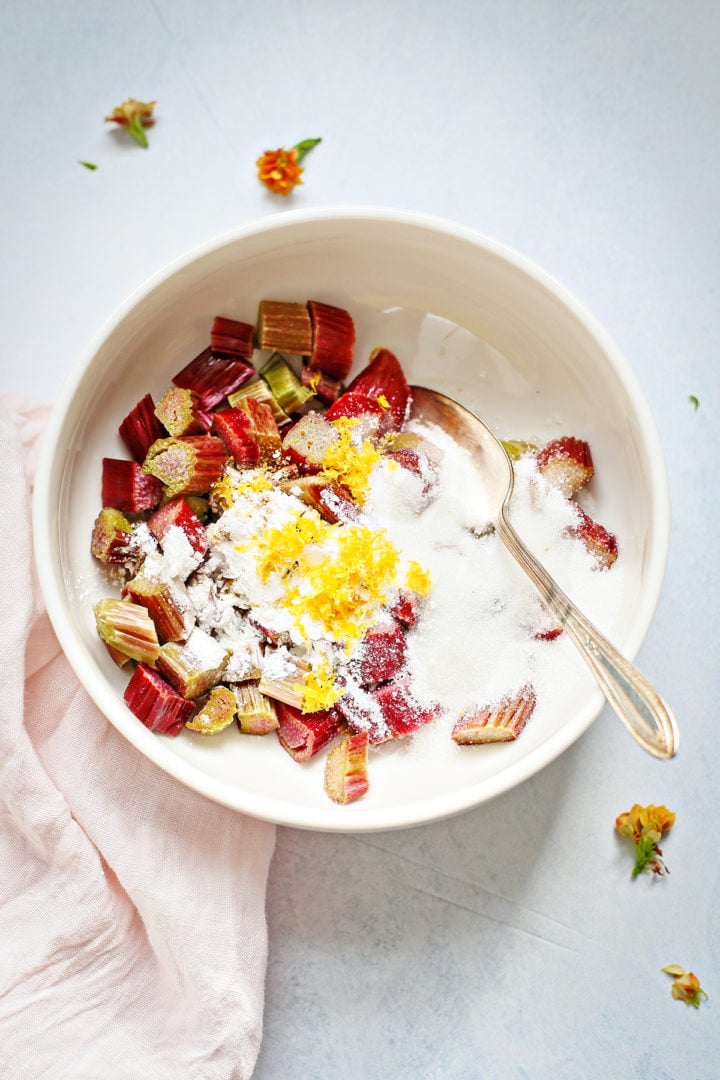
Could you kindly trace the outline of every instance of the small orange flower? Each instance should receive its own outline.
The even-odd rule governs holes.
[[[125,101],[119,106],[114,108],[110,115],[105,117],[105,122],[112,122],[126,128],[139,144],[145,148],[149,145],[145,132],[145,128],[150,126],[154,123],[153,112],[156,101],[144,102],[131,98]]]
[[[660,875],[668,871],[661,857],[662,851],[658,845],[663,833],[669,830],[675,822],[675,814],[662,805],[658,806],[651,804],[645,807],[635,803],[631,810],[618,816],[616,820],[616,827],[620,834],[632,838],[635,845],[636,857],[633,878],[646,869]]]
[[[671,989],[672,997],[683,1002],[698,1009],[702,1000],[707,1000],[708,995],[702,988],[698,979],[692,972],[685,972],[681,965],[671,964],[661,970],[675,977]]]
[[[273,193],[287,196],[297,185],[302,184],[301,175],[305,170],[299,165],[306,153],[321,141],[319,138],[304,140],[288,150],[283,148],[265,151],[256,161],[259,180]]]

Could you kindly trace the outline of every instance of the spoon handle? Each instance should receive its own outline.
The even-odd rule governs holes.
[[[679,732],[673,715],[665,701],[632,664],[623,657],[618,651],[576,607],[550,575],[527,548],[510,523],[504,507],[495,524],[501,539],[537,588],[547,606],[574,643],[593,672],[607,699],[626,728],[644,749],[657,758],[666,759],[673,756],[679,744]]]

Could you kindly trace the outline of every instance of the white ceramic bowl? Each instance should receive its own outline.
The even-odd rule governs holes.
[[[367,208],[283,213],[239,229],[200,247],[168,267],[135,292],[98,336],[65,385],[51,416],[37,476],[34,512],[37,563],[49,614],[69,661],[98,707],[131,743],[179,781],[225,805],[278,823],[326,830],[361,831],[414,825],[467,809],[515,786],[554,759],[587,728],[603,706],[602,696],[579,659],[557,674],[565,686],[553,715],[529,726],[517,742],[459,754],[440,769],[390,753],[373,760],[371,793],[349,806],[337,806],[323,793],[322,759],[299,766],[271,738],[240,737],[234,727],[211,739],[184,733],[176,739],[151,734],[126,708],[122,697],[128,676],[113,665],[96,633],[91,603],[113,591],[88,551],[92,524],[100,506],[100,464],[102,456],[128,456],[117,435],[118,422],[148,390],[158,399],[174,373],[206,346],[212,317],[220,313],[253,322],[259,299],[319,299],[349,308],[358,330],[357,368],[366,362],[370,349],[379,343],[397,351],[411,382],[444,389],[478,412],[503,436],[578,434],[590,441],[597,469],[592,494],[600,519],[621,537],[624,596],[610,633],[625,655],[635,657],[655,610],[665,569],[669,527],[668,489],[661,446],[646,400],[627,362],[596,320],[554,279],[515,251],[459,225],[413,213]]]

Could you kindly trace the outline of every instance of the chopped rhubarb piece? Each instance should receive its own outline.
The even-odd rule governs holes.
[[[144,473],[156,478],[165,485],[165,493],[170,497],[188,494],[205,495],[223,472],[228,456],[226,448],[221,439],[210,435],[160,439],[150,447],[142,468]]]
[[[174,386],[166,392],[158,403],[155,410],[157,416],[168,433],[172,436],[178,437],[196,434],[207,433],[211,424],[211,419],[200,407],[199,398],[193,391],[183,387]]]
[[[534,710],[536,702],[535,694],[531,686],[525,686],[515,695],[509,695],[503,698],[498,705],[489,705],[466,712],[456,722],[452,730],[452,739],[460,745],[475,745],[503,741],[513,741],[521,733]]]
[[[151,444],[166,434],[163,427],[156,415],[154,402],[151,394],[146,394],[134,407],[121,423],[119,429],[119,433],[135,460],[142,463]]]
[[[385,456],[421,479],[423,485],[422,492],[423,497],[427,499],[438,489],[438,470],[435,464],[427,454],[421,449],[412,449],[408,447],[401,447],[386,451]]]
[[[285,456],[305,474],[317,472],[321,469],[329,447],[340,439],[339,432],[318,413],[312,411],[304,416],[284,435],[282,447]]]
[[[404,629],[396,622],[389,622],[372,627],[361,641],[348,667],[350,672],[363,687],[373,686],[390,680],[396,677],[403,667],[406,657],[406,635]]]
[[[360,515],[360,511],[348,488],[338,482],[318,478],[316,474],[282,480],[278,485],[283,490],[288,491],[319,512],[325,520],[334,523],[341,521],[345,523],[358,521]]]
[[[285,750],[298,762],[308,761],[337,736],[342,729],[342,721],[339,715],[334,709],[317,711],[312,713],[301,713],[300,709],[283,702],[277,702],[277,711],[279,726],[277,732],[279,741]]]
[[[264,735],[277,729],[279,723],[275,702],[260,691],[258,682],[254,681],[237,684],[234,689],[236,708],[236,716],[238,727],[243,734]]]
[[[343,694],[334,706],[335,710],[353,732],[367,732],[371,745],[390,741],[394,736],[386,720],[381,704],[373,693],[363,688],[353,679],[343,679]]]
[[[223,643],[231,649],[227,665],[223,673],[223,682],[228,683],[235,683],[249,681],[259,682],[261,676],[262,658],[259,640],[255,641],[249,640],[239,641],[235,637]]]
[[[550,442],[537,452],[536,459],[538,470],[551,485],[559,490],[569,499],[593,476],[594,468],[590,448],[587,442],[573,437],[562,437]]]
[[[255,368],[243,359],[214,355],[211,349],[207,348],[171,379],[175,385],[194,391],[197,395],[202,409],[208,411],[212,410],[231,393],[255,375]]]
[[[147,577],[141,572],[123,586],[121,594],[123,599],[146,609],[156,629],[159,640],[163,642],[176,641],[187,636],[186,615],[187,602],[177,586],[167,582]]]
[[[309,367],[320,371],[333,378],[344,379],[348,374],[353,362],[355,339],[355,327],[351,316],[346,310],[316,301],[310,300],[307,305],[311,318],[313,330],[312,352],[309,361]]]
[[[253,354],[255,331],[254,325],[221,316],[215,316],[211,330],[210,339],[212,352],[216,355],[227,357],[238,357],[250,360]]]
[[[106,642],[104,643],[108,653],[113,660],[119,667],[123,667],[132,659]]]
[[[439,706],[424,707],[415,696],[410,681],[406,679],[387,683],[376,689],[372,695],[379,704],[384,718],[393,738],[400,738],[415,731],[425,724],[432,722],[438,716]]]
[[[212,689],[207,700],[194,716],[186,723],[186,727],[191,730],[204,735],[212,735],[220,732],[232,724],[236,714],[235,694],[226,687],[220,686]]]
[[[306,304],[268,300],[264,300],[259,304],[257,334],[260,349],[309,356],[312,350],[312,324]]]
[[[180,528],[187,538],[194,551],[204,556],[208,550],[208,541],[205,527],[183,496],[179,496],[174,498],[153,513],[147,523],[149,529],[159,542],[163,540],[169,528],[173,526]]]
[[[330,750],[326,762],[324,786],[327,793],[334,802],[346,804],[356,800],[366,794],[369,788],[368,771],[368,753],[369,741],[367,732],[362,732],[344,737],[341,742]]]
[[[353,379],[348,388],[348,392],[358,392],[387,405],[380,434],[400,430],[407,419],[412,401],[411,392],[401,366],[396,356],[389,349],[379,348],[372,352],[368,365]]]
[[[99,513],[94,523],[91,540],[91,554],[100,561],[107,564],[123,564],[127,559],[129,554],[128,545],[131,539],[132,527],[127,518],[118,510],[112,507],[104,507]]]
[[[160,651],[156,629],[152,619],[145,608],[123,599],[109,598],[100,601],[94,605],[94,613],[98,632],[103,641],[114,649],[132,659],[149,663],[154,663]]]
[[[247,397],[239,403],[238,408],[245,411],[250,421],[250,433],[257,442],[259,449],[259,460],[260,464],[279,463],[282,442],[278,426],[270,406],[258,401],[252,397]]]
[[[196,698],[208,692],[219,680],[227,661],[227,652],[213,637],[196,627],[184,645],[171,641],[161,647],[155,666],[160,673],[184,698]]]
[[[156,672],[144,663],[139,663],[136,668],[125,690],[124,699],[131,712],[150,730],[176,737],[181,731],[194,712],[194,704],[180,695]]]
[[[330,377],[318,369],[312,369],[305,363],[301,371],[301,384],[309,389],[325,404],[330,404],[337,400],[343,389],[343,380]]]
[[[425,598],[419,593],[410,589],[400,589],[396,598],[390,604],[388,608],[390,613],[400,624],[409,629],[416,624],[420,613],[425,602]]]
[[[331,422],[341,417],[347,417],[357,421],[360,426],[359,437],[360,441],[366,438],[373,439],[386,427],[386,411],[377,398],[371,397],[363,393],[347,391],[338,398],[328,409],[325,415],[326,421]]]
[[[271,393],[285,414],[290,414],[301,408],[314,394],[312,390],[303,386],[294,371],[282,355],[276,352],[268,360],[260,370],[260,374],[267,383]]]
[[[578,523],[567,530],[568,535],[576,537],[582,541],[589,553],[595,557],[600,569],[609,569],[618,558],[619,551],[617,539],[614,534],[593,519],[580,507],[576,505],[575,509],[578,519]]]
[[[289,653],[286,649],[281,648],[265,654],[258,690],[263,694],[277,702],[283,702],[298,710],[302,709],[304,694],[304,680],[310,669],[310,665]]]
[[[259,444],[251,430],[252,424],[248,412],[242,408],[232,407],[215,413],[213,417],[213,430],[222,440],[226,448],[240,469],[253,468],[258,465],[260,452]]]
[[[155,508],[159,503],[162,492],[162,486],[156,477],[145,475],[139,462],[121,459],[102,458],[102,503],[104,507],[111,507],[121,511],[136,513]]]
[[[228,396],[228,401],[231,407],[238,407],[243,400],[251,397],[260,403],[269,405],[278,426],[284,425],[290,422],[290,418],[277,401],[264,378],[259,378],[246,384]]]

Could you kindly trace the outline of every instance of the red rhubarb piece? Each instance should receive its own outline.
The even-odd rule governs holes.
[[[343,390],[343,383],[341,379],[332,378],[318,369],[311,370],[306,363],[302,368],[301,375],[301,382],[304,387],[312,390],[323,403],[330,404],[337,400]]]
[[[227,357],[238,357],[250,360],[253,354],[255,330],[253,325],[221,316],[215,316],[210,334],[211,350],[215,355]]]
[[[264,300],[259,303],[257,328],[258,344],[261,349],[308,356],[312,350],[312,325],[307,306],[303,303],[268,300]]]
[[[498,742],[512,741],[517,738],[526,725],[535,708],[536,700],[535,694],[531,686],[525,686],[517,694],[504,697],[497,705],[488,705],[466,711],[456,722],[452,731],[452,739],[460,745],[477,745]]]
[[[200,405],[203,410],[210,411],[228,396],[255,375],[254,366],[241,359],[216,355],[208,347],[173,377],[172,382],[177,386],[191,390],[198,396]]]
[[[399,738],[418,730],[422,725],[432,722],[437,716],[440,710],[438,706],[425,707],[416,699],[410,681],[406,679],[387,683],[377,688],[373,694],[381,709],[386,723],[393,738]]]
[[[422,492],[423,496],[427,496],[437,489],[438,481],[438,468],[423,451],[406,447],[392,449],[386,452],[387,457],[395,461],[403,468],[417,476],[422,480],[423,486]]]
[[[130,553],[129,546],[132,536],[132,526],[126,517],[118,510],[112,507],[104,507],[97,516],[93,528],[91,539],[91,554],[101,562],[111,564],[121,564],[127,561]]]
[[[371,692],[362,688],[354,679],[343,679],[343,694],[333,707],[353,732],[367,732],[371,744],[375,745],[392,740],[393,734],[386,721],[381,705]]]
[[[373,351],[368,365],[353,379],[348,388],[348,392],[358,392],[386,404],[381,430],[381,434],[401,429],[408,416],[412,399],[410,389],[398,359],[391,351],[385,348],[380,348]]]
[[[321,302],[310,300],[307,305],[311,318],[313,330],[313,344],[308,366],[314,370],[319,370],[332,378],[343,379],[348,375],[353,361],[355,338],[355,329],[353,321],[348,311]]]
[[[536,453],[537,469],[551,485],[559,490],[569,499],[593,476],[594,468],[589,445],[586,441],[571,437],[562,437],[552,441]]]
[[[205,556],[208,549],[208,544],[205,526],[200,520],[183,497],[178,496],[154,512],[147,522],[148,527],[160,543],[171,526],[179,527],[187,538],[193,550]]]
[[[367,732],[360,732],[346,737],[329,752],[326,762],[324,785],[327,794],[337,803],[346,804],[356,800],[366,794],[369,789],[368,768],[368,754],[369,740]]]
[[[146,664],[139,662],[125,690],[124,699],[131,712],[150,730],[172,736],[178,735],[192,715],[195,707],[193,702],[185,699],[172,688],[165,680]]]
[[[404,665],[406,656],[406,635],[404,629],[396,622],[389,623],[372,627],[366,634],[348,666],[351,673],[363,687],[373,686],[390,680],[396,677]]]
[[[142,463],[151,444],[165,435],[165,430],[155,413],[155,405],[151,394],[146,394],[135,406],[119,425],[119,433],[135,460]]]
[[[360,511],[348,488],[339,482],[326,480],[314,475],[305,475],[282,481],[279,485],[282,489],[294,495],[319,512],[330,523],[344,522],[356,522],[360,516]]]
[[[279,723],[277,734],[279,741],[286,751],[298,762],[305,762],[314,756],[325,746],[334,739],[341,729],[341,718],[334,709],[317,711],[312,713],[304,713],[290,705],[279,700],[275,702]]]
[[[249,396],[241,401],[237,407],[246,412],[250,422],[249,431],[259,446],[259,463],[279,462],[282,441],[278,426],[272,408],[267,404]]]
[[[578,519],[578,523],[567,530],[568,534],[576,537],[582,541],[589,553],[596,557],[600,569],[609,569],[618,558],[619,551],[617,539],[614,534],[593,519],[580,507],[576,505],[575,509]]]
[[[102,507],[111,507],[121,511],[137,513],[155,508],[161,500],[162,486],[158,479],[143,473],[141,465],[136,461],[120,459],[102,458]]]
[[[378,400],[363,393],[348,391],[340,396],[328,409],[324,417],[330,422],[341,417],[347,417],[358,421],[361,426],[359,439],[374,438],[385,429],[387,409],[382,406]]]
[[[391,615],[403,626],[409,629],[415,625],[425,601],[422,595],[410,589],[403,589],[398,592],[397,598],[389,604],[388,609]]]
[[[251,420],[247,411],[238,407],[232,407],[215,413],[213,419],[213,431],[220,437],[239,468],[252,468],[258,465],[260,451],[258,442],[251,431]]]
[[[303,416],[284,435],[282,445],[283,453],[289,461],[297,465],[302,473],[313,473],[321,469],[329,447],[340,438],[337,430],[318,413],[311,412]]]

